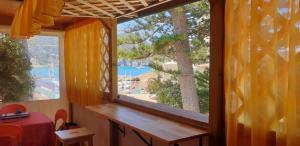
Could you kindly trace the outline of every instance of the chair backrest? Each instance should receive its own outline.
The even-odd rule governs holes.
[[[1,125],[0,126],[0,137],[2,137],[6,138],[4,137],[8,138],[6,137],[12,138],[12,139],[17,141],[18,145],[21,145],[22,141],[22,128],[20,126],[8,124],[3,124]]]
[[[7,105],[1,108],[0,110],[0,114],[12,113],[16,113],[16,111],[20,111],[25,112],[27,111],[25,106],[20,104],[10,104],[8,105]]]
[[[67,121],[67,115],[68,117],[67,111],[63,109],[58,109],[60,110],[56,111],[55,116],[55,123],[54,124],[56,128],[56,125],[59,119],[61,119],[63,122],[64,125]]]

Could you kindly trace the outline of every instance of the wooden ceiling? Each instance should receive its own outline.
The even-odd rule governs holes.
[[[79,16],[86,17],[105,18],[109,18],[114,17],[112,18],[129,17],[136,17],[135,13],[143,8],[147,8],[152,5],[154,4],[166,2],[171,0],[74,0],[70,1],[70,0],[65,2],[65,6],[63,11],[63,15],[70,16],[75,16],[75,17]]]
[[[196,1],[198,0],[65,0],[65,4],[64,8],[62,12],[62,16],[55,18],[55,26],[50,28],[57,29],[63,29],[71,23],[77,21],[86,17],[99,18],[116,18],[119,23],[133,19],[143,16],[155,13],[185,4]],[[0,25],[10,25],[14,17],[15,12],[22,3],[22,0],[0,0]]]

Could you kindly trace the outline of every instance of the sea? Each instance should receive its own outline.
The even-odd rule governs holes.
[[[153,71],[151,70],[153,69],[148,66],[137,67],[125,66],[118,66],[118,76],[127,76],[136,77],[142,74],[147,73]],[[31,75],[32,73],[33,77],[40,78],[49,78],[49,74],[50,75],[56,79],[58,80],[59,78],[59,69],[60,68],[56,67],[52,69],[51,69],[48,67],[33,67],[31,71]],[[50,73],[51,72],[53,73]]]
[[[35,96],[32,98],[37,99],[41,99],[39,98],[46,99],[57,99],[60,97],[59,76],[59,69],[58,67],[54,68],[44,67],[33,67],[31,71],[32,77],[34,78],[35,82],[35,87],[34,92]],[[121,76],[125,76],[136,77],[142,74],[149,72],[153,71],[151,70],[153,69],[148,66],[137,67],[125,66],[118,66],[118,75]]]

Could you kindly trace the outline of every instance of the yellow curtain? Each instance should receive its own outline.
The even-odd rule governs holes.
[[[102,34],[104,33],[103,24],[99,20],[87,19],[68,27],[65,33],[64,48],[65,70],[66,82],[66,86],[67,96],[72,103],[77,103],[82,106],[89,105],[93,105],[100,104],[102,100],[103,94],[103,73],[102,69],[104,58],[101,54],[101,49],[104,49],[103,36]]]
[[[14,18],[11,28],[11,32],[10,34],[12,38],[19,39],[27,39],[32,36],[40,33],[42,25],[43,26],[53,26],[54,24],[54,18],[52,17],[59,16],[63,8],[64,4],[64,0],[24,0],[22,4],[17,11]]]
[[[300,146],[300,30],[300,7],[299,0],[227,0],[226,5],[225,24],[226,22],[225,57],[225,83],[226,105],[226,118],[227,146]]]

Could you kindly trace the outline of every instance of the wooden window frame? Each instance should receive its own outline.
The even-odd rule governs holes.
[[[164,105],[140,100],[121,95],[118,96],[117,86],[117,52],[117,47],[116,42],[111,42],[112,54],[112,63],[111,70],[113,74],[111,82],[113,90],[112,90],[112,96],[113,102],[127,106],[133,108],[156,115],[165,117],[170,119],[188,124],[205,129],[209,130],[209,146],[226,146],[225,123],[225,104],[224,81],[224,58],[225,26],[225,22],[224,18],[225,12],[225,0],[209,0],[211,8],[210,9],[210,31],[210,75],[209,79],[210,83],[209,96],[209,117],[205,118],[198,113],[194,114],[188,111],[177,109]],[[110,28],[113,30],[111,34],[112,41],[115,41],[117,35],[116,32],[116,26]]]

